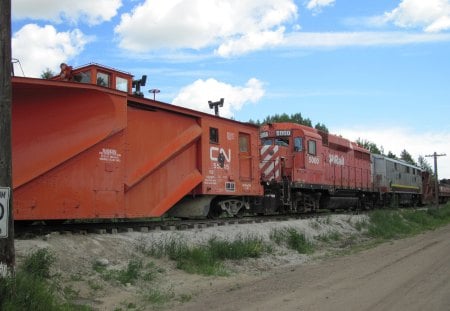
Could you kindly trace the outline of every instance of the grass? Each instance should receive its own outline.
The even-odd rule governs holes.
[[[166,292],[164,292],[159,289],[155,288],[152,288],[146,292],[144,296],[145,301],[146,301],[154,305],[161,305],[165,304],[175,297],[175,295],[173,289],[170,289]]]
[[[388,239],[397,238],[417,234],[427,230],[435,229],[443,225],[450,223],[450,205],[447,205],[439,209],[417,210],[377,210],[370,214],[370,221],[367,232],[370,237],[378,239]]]
[[[107,281],[116,281],[122,285],[131,284],[135,284],[137,280],[152,281],[157,278],[157,274],[163,272],[163,270],[157,268],[155,264],[151,262],[144,266],[142,260],[133,259],[128,262],[127,266],[123,269],[110,269],[96,262],[93,264],[93,268],[96,272],[100,274],[103,279]]]
[[[299,253],[304,254],[310,254],[314,252],[314,244],[306,238],[304,234],[298,231],[294,228],[284,228],[280,229],[275,229],[271,232],[270,237],[276,244],[280,245],[284,245],[291,249],[295,250]]]
[[[14,277],[5,278],[0,280],[0,310],[9,311],[29,310],[40,311],[48,311],[91,310],[87,307],[74,305],[64,301],[63,294],[72,295],[71,291],[66,289],[63,293],[58,293],[57,286],[49,281],[51,274],[51,267],[55,260],[55,256],[46,249],[39,249],[39,250],[27,256]]]
[[[342,235],[337,231],[333,231],[325,234],[320,235],[317,239],[320,241],[327,243],[329,242],[338,241],[342,238]]]
[[[139,246],[140,250],[147,254],[159,258],[165,256],[177,263],[176,267],[189,273],[223,276],[229,275],[229,271],[226,270],[223,263],[226,260],[241,260],[247,258],[255,258],[259,257],[263,254],[271,251],[270,247],[260,238],[251,236],[244,237],[239,236],[233,241],[222,240],[214,236],[204,244],[195,246],[189,246],[186,241],[179,239],[173,237],[167,240],[158,242],[147,248]]]

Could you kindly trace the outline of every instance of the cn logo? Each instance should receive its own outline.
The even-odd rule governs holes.
[[[231,163],[231,151],[229,148],[227,153],[223,148],[215,147],[210,147],[210,160],[219,162],[220,165],[223,169],[225,162]]]

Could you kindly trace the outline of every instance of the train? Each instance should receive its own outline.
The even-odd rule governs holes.
[[[183,218],[210,217],[240,217],[244,215],[298,213],[323,209],[368,209],[390,204],[407,205],[419,205],[432,195],[431,179],[419,167],[371,153],[350,140],[299,124],[289,123],[276,123],[259,126],[197,111],[144,97],[141,88],[146,83],[146,76],[136,79],[129,73],[94,63],[73,69],[71,80],[12,77],[12,143],[14,220],[19,221],[56,221],[92,219],[126,219],[170,216]],[[450,196],[450,183],[441,183],[442,201],[447,201]]]

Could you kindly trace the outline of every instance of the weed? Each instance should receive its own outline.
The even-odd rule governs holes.
[[[173,289],[169,288],[167,292],[162,292],[161,290],[154,288],[152,288],[144,295],[144,299],[148,302],[152,304],[158,305],[162,305],[166,303],[172,299],[175,295]]]
[[[103,288],[103,286],[92,280],[88,280],[88,284],[90,288],[94,291],[102,290]]]
[[[176,261],[178,268],[189,273],[194,273],[206,275],[212,275],[225,276],[229,274],[223,266],[223,260],[238,260],[246,258],[254,258],[259,257],[266,252],[270,252],[270,248],[265,244],[261,238],[249,236],[245,237],[238,236],[234,241],[221,240],[216,237],[212,238],[205,244],[196,246],[188,246],[186,241],[172,237],[169,239],[158,242],[151,246],[146,248],[145,252],[149,255],[159,258],[165,256],[172,260]]]
[[[136,281],[140,279],[146,281],[152,281],[156,279],[158,273],[163,273],[165,270],[157,268],[153,262],[149,262],[144,266],[141,260],[133,259],[127,263],[126,268],[122,269],[109,269],[102,265],[97,262],[94,262],[93,267],[94,271],[100,274],[103,279],[107,281],[117,281],[123,285],[130,284],[135,284]]]
[[[210,239],[208,243],[208,247],[213,256],[218,258],[222,260],[227,259],[238,260],[246,258],[255,258],[260,257],[263,253],[267,251],[267,247],[261,238],[254,237],[248,236],[250,237],[239,237],[232,242],[215,238]]]
[[[178,300],[182,303],[189,302],[192,298],[193,297],[189,294],[181,294]]]
[[[364,220],[359,220],[355,222],[354,225],[353,225],[356,230],[360,232],[364,229],[368,227],[369,224],[368,221]]]
[[[370,216],[370,223],[368,226],[368,232],[369,236],[382,239],[398,238],[399,237],[415,234],[428,230],[450,223],[450,206],[448,205],[440,209],[428,209],[427,211],[419,210],[395,211],[386,211],[380,210],[373,212]]]
[[[82,281],[84,279],[82,274],[73,274],[71,275],[70,276],[70,280],[73,281]]]
[[[70,300],[72,300],[78,297],[79,295],[79,291],[72,289],[74,288],[70,285],[63,287],[63,289],[64,297]]]
[[[61,298],[56,291],[57,286],[52,286],[47,279],[51,276],[50,271],[52,263],[55,261],[55,257],[46,249],[40,249],[26,257],[23,264],[17,272],[15,277],[3,278],[0,283],[0,310],[11,311],[21,310],[50,311],[89,310],[89,308],[84,306],[78,306],[64,302],[60,302]],[[68,287],[63,290],[64,296],[70,296],[76,293],[74,290]]]
[[[38,278],[50,278],[51,275],[50,270],[51,265],[55,262],[55,257],[47,248],[39,249],[26,257],[23,263],[22,270],[30,275],[34,276]]]
[[[318,237],[318,240],[327,243],[333,241],[337,241],[341,239],[342,236],[341,235],[338,231],[333,231],[326,234],[323,234]]]
[[[318,218],[316,219],[315,220],[310,222],[311,227],[316,230],[319,230],[320,228],[320,221]]]
[[[291,249],[295,250],[300,253],[305,254],[310,254],[314,252],[314,244],[307,239],[304,234],[299,232],[294,228],[285,228],[281,229],[275,229],[271,232],[270,237],[274,242],[280,245],[284,245]]]

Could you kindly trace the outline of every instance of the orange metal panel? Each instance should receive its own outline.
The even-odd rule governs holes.
[[[127,144],[127,168],[125,180],[126,213],[127,217],[160,216],[179,200],[190,192],[202,181],[202,177],[199,166],[198,155],[201,131],[197,118],[159,109],[152,111],[129,107],[128,112],[128,126],[126,130]]]
[[[35,178],[115,133],[124,129],[126,125],[125,102],[126,97],[122,95],[86,89],[72,88],[66,82],[59,85],[35,85],[27,83],[13,83],[13,99],[12,114],[13,134],[12,141],[13,145],[14,187],[18,187]]]

